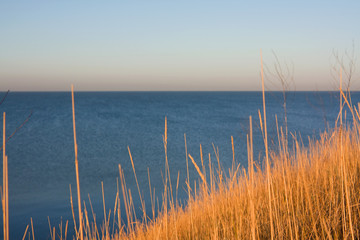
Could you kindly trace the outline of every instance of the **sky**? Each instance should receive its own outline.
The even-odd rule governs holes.
[[[288,65],[290,72],[288,77],[290,84],[289,90],[336,90],[337,72],[332,70],[336,66],[335,51],[347,66],[349,60],[345,53],[354,54],[355,59],[359,56],[360,42],[360,1],[226,1],[200,0],[164,1],[79,1],[0,1],[0,91],[69,91],[72,83],[77,91],[261,91],[260,64],[260,50],[262,52],[265,69],[267,90],[281,90],[281,84],[272,74],[275,70],[276,56],[285,73]],[[359,62],[355,62],[358,69],[353,75],[352,84],[353,90],[360,90]]]

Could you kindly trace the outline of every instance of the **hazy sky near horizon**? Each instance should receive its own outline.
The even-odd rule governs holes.
[[[286,63],[293,67],[294,83],[291,90],[335,90],[335,83],[330,70],[334,62],[332,54],[335,49],[341,56],[346,50],[351,52],[354,44],[355,57],[359,57],[360,41],[360,1],[211,1],[150,1],[0,1],[0,91],[68,91],[72,82],[77,90],[91,91],[202,90],[239,91],[260,90],[260,50],[262,48],[264,63],[267,67],[267,72],[272,71],[275,60],[273,50],[284,67]],[[359,68],[354,77],[353,86],[354,90],[360,90]],[[269,84],[270,78],[266,83],[270,90],[280,89],[280,83]]]

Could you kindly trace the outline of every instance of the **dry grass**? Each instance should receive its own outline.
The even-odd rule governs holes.
[[[359,113],[341,90],[341,112],[346,106],[353,118],[352,125],[343,125],[342,114],[339,114],[340,123],[333,129],[323,133],[318,140],[309,140],[309,147],[304,147],[301,140],[292,135],[292,139],[287,139],[281,127],[278,127],[278,152],[270,151],[264,158],[263,166],[256,165],[253,158],[252,118],[249,119],[250,132],[247,139],[248,155],[248,169],[244,169],[234,163],[228,174],[222,170],[217,149],[204,160],[202,150],[200,156],[201,166],[199,166],[191,155],[187,153],[186,138],[184,135],[187,167],[189,157],[199,176],[199,180],[192,190],[187,178],[188,201],[186,207],[180,206],[173,194],[167,157],[167,123],[165,119],[164,143],[165,155],[165,168],[164,191],[162,197],[163,204],[154,218],[155,204],[154,197],[151,193],[152,212],[153,217],[147,216],[144,201],[138,186],[143,212],[141,219],[137,219],[132,193],[127,188],[121,165],[119,165],[120,182],[122,191],[118,191],[115,203],[112,228],[110,228],[110,211],[100,228],[102,233],[98,235],[96,225],[84,224],[84,239],[272,239],[360,239],[360,136]],[[260,114],[265,146],[266,146],[266,117]],[[122,221],[120,217],[120,194],[125,210],[126,220]],[[128,148],[134,174],[136,174],[130,150]],[[292,142],[292,148],[288,147],[288,142]],[[151,191],[150,176],[149,185]]]
[[[6,154],[6,114],[4,111],[3,116],[3,144],[2,148],[3,152],[3,182],[1,194],[2,203],[3,215],[3,230],[4,240],[9,240],[9,199],[8,188],[9,190],[8,183],[8,158]]]
[[[184,135],[186,156],[188,200],[186,206],[180,205],[174,193],[178,191],[179,180],[174,189],[170,179],[170,172],[167,154],[167,122],[165,118],[165,128],[163,137],[165,158],[164,188],[160,206],[155,214],[155,193],[151,186],[149,177],[150,199],[152,207],[152,216],[146,215],[145,203],[137,179],[133,159],[129,147],[128,151],[139,194],[142,210],[140,218],[136,215],[132,192],[127,187],[122,167],[119,165],[120,180],[113,209],[107,211],[103,197],[104,219],[101,224],[97,224],[90,200],[92,219],[84,204],[84,212],[81,211],[80,190],[78,179],[77,151],[74,106],[73,102],[74,132],[78,195],[79,221],[77,226],[73,207],[72,208],[75,231],[74,239],[224,239],[360,239],[360,116],[357,108],[352,106],[351,101],[340,89],[340,122],[336,124],[335,128],[324,133],[316,140],[309,139],[309,147],[304,147],[294,134],[290,140],[278,125],[278,148],[276,152],[268,150],[267,141],[265,94],[263,94],[263,114],[259,110],[260,123],[266,151],[262,164],[256,164],[254,160],[252,125],[252,118],[249,119],[249,133],[247,137],[248,161],[248,169],[235,164],[234,142],[232,138],[233,162],[228,174],[221,167],[218,150],[214,146],[214,152],[204,156],[200,147],[200,166],[187,151],[186,136]],[[68,222],[66,222],[65,231],[59,225],[60,235],[49,221],[51,238],[66,239]],[[200,178],[192,188],[189,179],[189,157]],[[343,113],[345,106],[350,113],[352,120],[350,125],[343,124]],[[121,203],[123,206],[125,219],[121,218]],[[31,226],[34,240],[34,232],[31,220]],[[4,219],[8,216],[4,210]],[[3,209],[5,204],[3,195]],[[291,147],[287,144],[291,141]]]
[[[78,160],[78,156],[76,134],[76,128],[75,115],[74,96],[74,89],[72,84],[71,88],[72,98],[72,107],[73,127],[74,142],[75,162],[76,179],[77,187],[78,207],[79,227],[79,229],[77,233],[76,230],[76,223],[75,226],[75,230],[76,234],[80,240],[82,240],[84,239],[83,234],[83,221],[82,216],[81,197],[80,190],[79,173]],[[74,218],[74,222],[75,224],[75,220]],[[51,232],[51,227],[50,230]]]
[[[294,146],[290,151],[285,144],[285,138],[280,127],[279,132],[279,153],[269,153],[270,169],[254,166],[250,152],[249,156],[250,169],[238,171],[239,167],[223,179],[224,173],[220,170],[213,172],[214,167],[209,154],[209,172],[205,173],[189,155],[201,179],[198,185],[197,192],[192,194],[186,208],[177,207],[175,203],[170,201],[170,195],[165,196],[170,202],[170,207],[165,211],[161,211],[157,218],[145,224],[138,221],[128,232],[120,231],[119,235],[114,235],[112,239],[266,239],[273,237],[277,239],[342,239],[349,238],[360,239],[360,191],[360,167],[359,128],[357,123],[350,127],[339,127],[322,134],[319,140],[310,141],[309,148],[303,147],[299,141],[293,139]],[[271,203],[269,199],[269,176],[271,180]],[[251,142],[248,148],[251,152]]]

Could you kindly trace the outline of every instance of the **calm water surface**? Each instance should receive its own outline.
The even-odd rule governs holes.
[[[255,156],[264,152],[259,124],[258,111],[262,103],[261,92],[255,92],[77,92],[75,96],[75,100],[80,179],[82,198],[89,208],[88,195],[90,195],[98,221],[103,218],[102,209],[101,182],[104,183],[107,208],[113,208],[116,190],[116,180],[119,176],[118,165],[123,167],[128,187],[132,190],[136,207],[140,208],[135,182],[128,153],[127,146],[131,149],[140,186],[150,209],[148,190],[147,168],[149,168],[152,186],[156,188],[156,192],[160,194],[163,188],[161,175],[164,170],[164,151],[163,147],[164,119],[168,119],[168,151],[171,174],[174,183],[179,170],[180,174],[179,200],[185,197],[184,185],[186,173],[184,136],[186,132],[189,153],[198,161],[199,157],[199,145],[202,144],[204,154],[211,153],[213,157],[212,143],[219,147],[221,162],[226,169],[232,162],[231,135],[235,139],[236,161],[246,167],[247,163],[246,150],[246,136],[248,132],[249,116],[252,115],[254,120],[254,134]],[[58,226],[61,220],[69,220],[69,229],[73,229],[69,197],[69,183],[73,186],[73,193],[76,193],[71,101],[71,94],[67,92],[10,92],[4,103],[0,107],[1,111],[6,112],[7,120],[6,131],[8,136],[24,121],[32,110],[33,115],[23,128],[8,142],[7,149],[9,169],[10,238],[20,239],[32,216],[34,223],[35,233],[38,239],[46,239],[50,237],[47,217],[48,215],[53,226]],[[301,133],[306,145],[306,136],[316,136],[328,126],[333,127],[338,111],[338,92],[289,92],[287,96],[287,110],[289,131]],[[275,113],[281,125],[284,117],[282,96],[280,92],[267,93],[267,114],[270,140],[276,140]],[[190,167],[190,176],[193,182],[198,176],[194,169]],[[353,103],[360,101],[360,93],[352,93]],[[77,196],[73,194],[75,203]]]

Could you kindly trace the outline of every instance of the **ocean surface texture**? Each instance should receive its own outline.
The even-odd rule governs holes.
[[[152,186],[159,197],[163,189],[162,175],[164,171],[165,163],[163,140],[165,116],[167,117],[168,135],[168,156],[173,184],[176,184],[176,179],[179,171],[180,181],[178,198],[184,202],[185,196],[186,161],[184,138],[185,133],[189,152],[200,165],[200,143],[205,157],[210,153],[215,160],[213,145],[219,148],[221,165],[227,170],[231,165],[232,157],[231,136],[234,137],[236,162],[247,168],[246,137],[249,130],[249,116],[253,116],[255,159],[261,159],[264,152],[264,146],[260,129],[258,110],[262,110],[262,96],[260,92],[75,92],[75,99],[78,154],[82,199],[90,210],[88,196],[90,196],[99,225],[103,219],[101,182],[103,182],[107,209],[114,208],[116,189],[116,181],[119,176],[118,165],[123,167],[128,188],[131,189],[136,207],[140,210],[139,198],[128,152],[128,145],[132,154],[140,187],[150,211],[150,202],[147,172],[149,168]],[[26,227],[33,218],[36,239],[49,239],[48,215],[52,225],[58,229],[59,222],[69,220],[69,234],[73,233],[73,223],[70,205],[69,184],[72,188],[74,203],[77,201],[76,194],[71,99],[71,92],[11,92],[0,106],[1,112],[6,112],[6,135],[10,136],[32,111],[31,119],[7,142],[9,181],[10,239],[21,239]],[[333,127],[339,111],[339,92],[288,92],[286,102],[289,131],[301,137],[306,145],[309,137],[318,137],[320,132],[329,127]],[[276,150],[275,144],[277,140],[275,114],[280,125],[284,125],[283,92],[268,92],[266,96],[269,137],[270,147]],[[194,167],[190,164],[190,182],[197,180],[198,176]],[[360,93],[352,93],[352,100],[354,104],[360,101]]]

